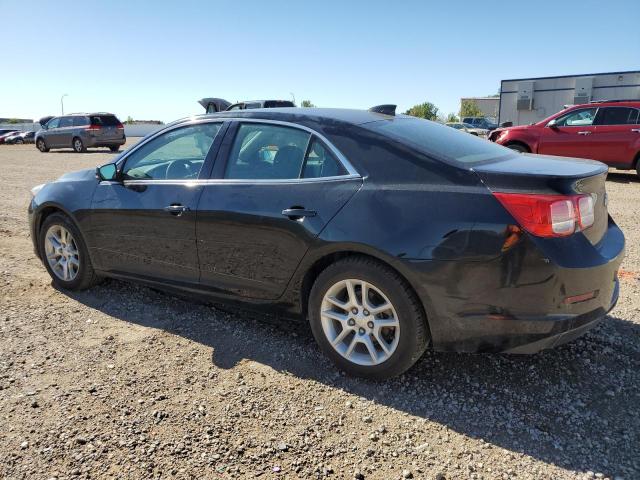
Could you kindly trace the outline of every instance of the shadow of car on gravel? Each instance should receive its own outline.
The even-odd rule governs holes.
[[[145,327],[160,329],[212,348],[212,363],[219,368],[230,369],[243,360],[250,360],[305,379],[310,379],[418,417],[438,423],[464,435],[571,470],[582,471],[593,470],[632,478],[640,469],[637,447],[640,443],[640,347],[640,325],[614,316],[608,316],[602,325],[570,344],[532,356],[488,354],[456,354],[427,352],[413,368],[402,376],[385,382],[376,382],[347,377],[339,372],[319,351],[305,322],[279,319],[247,311],[232,312],[230,307],[215,307],[174,296],[141,286],[110,280],[86,292],[62,292],[83,304],[118,319]]]

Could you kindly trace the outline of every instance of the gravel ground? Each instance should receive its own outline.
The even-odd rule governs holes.
[[[618,306],[600,327],[569,345],[533,356],[428,354],[408,374],[388,382],[377,383],[344,377],[321,355],[305,325],[196,303],[138,286],[111,280],[85,293],[58,292],[32,251],[26,218],[30,187],[66,172],[107,162],[112,156],[107,150],[77,155],[70,151],[41,154],[31,145],[0,147],[0,234],[1,284],[0,322],[0,478],[319,478],[527,479],[640,478],[640,229],[636,223],[640,206],[640,180],[628,173],[609,174],[610,211],[626,233],[628,247],[621,274],[622,290]]]

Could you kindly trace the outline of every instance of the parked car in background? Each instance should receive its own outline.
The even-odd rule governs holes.
[[[548,155],[567,156],[598,160],[618,169],[635,169],[640,177],[640,100],[636,101],[619,101],[597,102],[571,106],[535,124],[500,128],[490,133],[490,140],[518,151]]]
[[[198,101],[205,109],[207,113],[215,113],[230,110],[238,110],[264,108],[291,107],[295,107],[295,105],[292,101],[284,100],[260,100],[246,101],[233,104],[223,99],[217,98],[204,98]]]
[[[475,127],[469,124],[457,122],[447,122],[446,125],[457,130],[460,130],[471,134],[477,136],[485,138],[488,136],[489,130],[479,128],[475,128]]]
[[[0,135],[4,135],[8,133],[12,133],[17,131],[14,129],[0,129]]]
[[[476,128],[485,129],[491,131],[499,127],[496,123],[485,117],[464,117],[460,120],[464,123],[471,125]]]
[[[366,110],[295,108],[231,111],[182,119],[149,136],[107,165],[64,175],[56,181],[34,187],[29,208],[30,231],[35,250],[57,287],[73,290],[87,289],[104,275],[202,294],[216,300],[237,301],[306,318],[320,347],[341,369],[358,376],[381,378],[398,375],[416,363],[428,346],[441,351],[532,353],[567,342],[598,324],[618,299],[617,271],[624,254],[624,235],[608,214],[605,189],[606,166],[596,161],[527,156],[437,123],[399,114],[388,106]]]
[[[34,131],[29,131],[27,132],[22,132],[14,133],[13,135],[6,138],[5,141],[6,144],[17,144],[34,143],[35,133]]]
[[[36,134],[35,140],[36,147],[42,152],[47,152],[53,148],[71,148],[77,152],[84,152],[87,148],[106,147],[115,152],[126,142],[124,127],[118,118],[114,114],[102,112],[96,113],[80,113],[50,118]]]
[[[15,130],[5,130],[3,134],[2,132],[0,135],[0,144],[6,143],[5,142],[6,138],[10,137],[16,134],[17,133],[19,133],[19,131]]]

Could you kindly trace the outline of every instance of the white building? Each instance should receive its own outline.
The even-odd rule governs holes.
[[[482,113],[484,117],[489,117],[495,120],[498,116],[499,106],[499,97],[464,97],[460,99],[461,107],[462,107],[463,102],[468,101],[475,103],[478,107]]]
[[[619,72],[563,76],[501,80],[498,123],[511,122],[515,125],[535,123],[561,110],[567,105],[577,104],[600,100],[618,100],[627,99],[640,100],[640,71]]]

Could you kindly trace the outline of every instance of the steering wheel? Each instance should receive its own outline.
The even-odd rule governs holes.
[[[166,180],[177,179],[184,179],[191,178],[196,175],[196,174],[190,161],[185,159],[180,159],[171,162],[167,167],[166,176]]]

